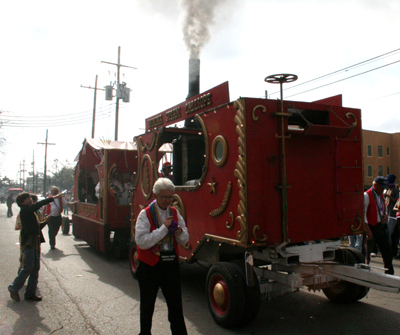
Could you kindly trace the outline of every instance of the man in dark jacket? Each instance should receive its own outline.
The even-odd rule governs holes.
[[[29,275],[28,283],[25,294],[25,300],[39,301],[43,299],[36,295],[36,291],[39,271],[40,267],[40,243],[44,242],[44,238],[41,229],[45,226],[45,222],[41,227],[36,212],[41,207],[63,196],[60,194],[56,195],[33,204],[31,195],[25,192],[18,195],[16,201],[20,209],[20,217],[22,225],[21,236],[21,252],[24,254],[23,267],[13,282],[13,283],[8,286],[11,298],[16,301],[20,301],[19,293],[18,292],[23,286]]]

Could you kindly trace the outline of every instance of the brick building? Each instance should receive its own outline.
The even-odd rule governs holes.
[[[363,156],[364,188],[368,188],[371,187],[373,179],[377,176],[386,176],[391,173],[397,175],[396,184],[400,183],[400,133],[393,133],[393,134],[375,131],[363,130]]]

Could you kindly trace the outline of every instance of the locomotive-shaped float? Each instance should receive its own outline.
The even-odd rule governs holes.
[[[136,268],[135,220],[141,210],[154,199],[152,190],[162,164],[167,158],[173,165],[172,181],[177,186],[172,203],[184,217],[190,234],[190,242],[180,247],[181,260],[190,263],[201,261],[211,264],[206,283],[210,311],[216,322],[224,328],[249,323],[257,316],[261,296],[273,297],[297,291],[302,287],[323,291],[328,298],[334,301],[355,301],[363,298],[370,288],[399,293],[400,278],[372,270],[364,261],[364,255],[357,250],[341,246],[341,237],[364,232],[363,201],[361,110],[343,107],[341,95],[309,103],[292,101],[276,100],[253,98],[240,98],[231,103],[229,96],[228,81],[218,86],[200,94],[195,88],[185,101],[146,120],[146,133],[135,137],[137,152],[137,171],[131,205],[132,213],[130,260],[133,276]],[[265,78],[267,82],[282,84],[297,79],[294,75],[280,74]],[[168,154],[162,149],[167,146],[171,148]]]

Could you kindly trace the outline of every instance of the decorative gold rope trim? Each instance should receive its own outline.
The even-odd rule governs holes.
[[[240,200],[238,206],[238,210],[239,216],[236,217],[236,221],[239,221],[240,229],[237,233],[238,240],[243,243],[248,243],[248,233],[247,210],[247,187],[246,180],[247,176],[246,161],[246,143],[245,110],[244,99],[239,99],[234,102],[234,107],[237,111],[236,115],[234,119],[236,125],[236,131],[239,137],[238,140],[239,147],[238,149],[239,153],[238,160],[236,164],[236,168],[234,171],[234,176],[238,179],[239,195]]]
[[[210,213],[208,214],[212,217],[215,217],[221,214],[226,208],[228,203],[232,188],[232,182],[230,181],[229,180],[222,203],[219,208],[214,210]]]

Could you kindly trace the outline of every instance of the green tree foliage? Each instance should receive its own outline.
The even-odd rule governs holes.
[[[53,169],[52,173],[53,175],[50,179],[49,175],[48,177],[50,185],[54,185],[58,187],[60,191],[66,190],[64,189],[70,190],[74,184],[74,168],[72,168],[68,167],[57,160],[54,161]],[[60,170],[60,165],[62,166]]]

